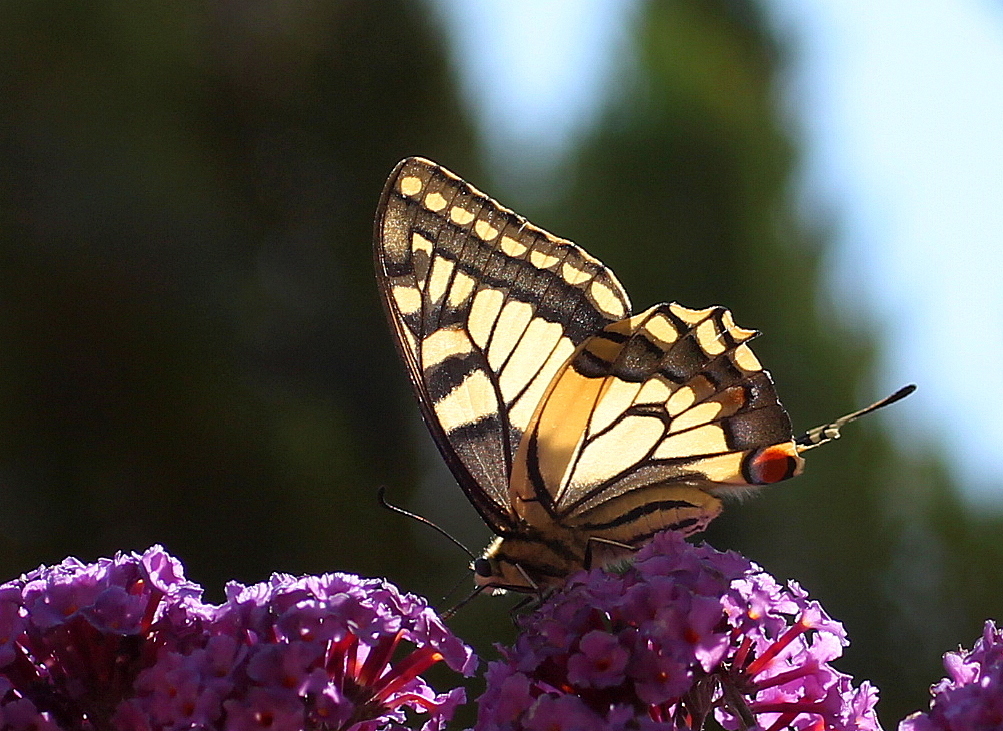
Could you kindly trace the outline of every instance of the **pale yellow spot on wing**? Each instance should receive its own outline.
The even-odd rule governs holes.
[[[407,229],[401,218],[399,212],[388,211],[380,226],[379,243],[382,250],[381,258],[385,267],[386,263],[400,264],[409,261],[410,249]]]
[[[482,370],[476,370],[471,373],[457,386],[444,397],[432,405],[437,418],[447,433],[465,425],[473,423],[497,412],[498,406],[494,389],[487,375]]]
[[[529,324],[524,335],[505,364],[499,376],[499,385],[507,400],[528,385],[544,364],[563,333],[563,329],[556,323],[550,323],[540,318],[535,318]]]
[[[464,355],[472,352],[471,342],[464,332],[458,328],[445,328],[433,332],[422,341],[422,369],[427,370],[441,363],[451,357]]]
[[[412,246],[414,251],[421,251],[430,256],[432,249],[432,242],[422,235],[416,232],[412,236]]]
[[[762,370],[762,366],[760,362],[748,345],[742,344],[735,349],[734,354],[734,359],[738,366],[745,371],[750,372],[754,372]]]
[[[589,290],[593,303],[602,311],[614,317],[620,317],[623,313],[623,306],[612,289],[604,283],[599,280],[593,280]]]
[[[497,372],[525,333],[533,314],[533,307],[527,303],[511,299],[504,307],[500,315],[488,348],[488,360],[492,370]]]
[[[662,315],[656,315],[646,322],[645,327],[650,336],[666,348],[677,340],[678,336],[676,329],[670,320]]]
[[[526,251],[528,247],[526,245],[514,238],[509,236],[503,236],[500,245],[502,251],[512,257],[521,257]]]
[[[498,229],[493,226],[484,220],[478,220],[475,224],[474,229],[476,234],[484,241],[492,241],[498,234]]]
[[[576,285],[581,284],[589,280],[592,276],[589,272],[580,268],[576,267],[569,263],[565,263],[562,267],[561,272],[562,276],[567,283],[571,285]]]
[[[392,294],[398,310],[405,315],[410,315],[415,313],[420,309],[421,303],[421,295],[419,290],[414,287],[406,286],[394,286],[392,289]]]
[[[632,416],[625,419],[587,445],[584,449],[574,468],[569,485],[574,486],[589,486],[597,484],[633,466],[646,457],[664,433],[664,426],[658,418],[644,416]]]
[[[474,219],[474,214],[470,211],[459,206],[454,206],[450,211],[450,218],[455,223],[462,226],[467,224]]]
[[[675,433],[710,422],[721,412],[722,406],[721,402],[709,401],[700,404],[684,412],[672,420],[670,428],[670,433]]]
[[[687,385],[676,390],[671,396],[666,403],[667,410],[670,416],[676,416],[690,407],[696,401],[696,394],[692,388]]]
[[[722,316],[722,321],[725,328],[736,341],[742,342],[751,338],[758,334],[756,330],[752,330],[739,327],[734,322],[732,314],[729,310],[725,310]]]
[[[498,317],[504,301],[504,296],[501,291],[493,289],[481,289],[475,295],[467,321],[467,328],[474,343],[481,349],[485,348],[491,335],[492,329]]]
[[[466,301],[474,289],[476,282],[472,277],[461,271],[457,271],[448,295],[448,304],[454,307],[458,307]]]
[[[641,387],[642,383],[634,383],[615,378],[611,378],[596,405],[589,426],[589,436],[596,434],[611,426],[632,404]]]
[[[548,254],[538,250],[533,250],[530,254],[530,261],[539,268],[543,269],[547,269],[551,267],[559,261],[558,257]]]
[[[441,257],[436,257],[433,261],[432,269],[429,275],[428,288],[428,295],[431,303],[437,303],[445,293],[449,285],[451,275],[455,267],[454,262],[448,259]]]
[[[687,385],[692,389],[695,395],[695,401],[701,401],[709,398],[720,392],[719,390],[705,375],[701,374],[691,378]]]
[[[447,204],[446,199],[441,194],[437,193],[432,193],[426,196],[424,200],[424,205],[430,210],[436,212],[443,210]]]
[[[707,458],[694,463],[691,468],[701,471],[706,475],[708,480],[719,483],[742,485],[748,484],[742,474],[742,463],[744,456],[744,452],[735,452]],[[714,490],[714,494],[721,494],[718,490]]]
[[[744,387],[740,386],[732,386],[717,393],[707,401],[720,404],[720,411],[716,418],[733,415],[747,403],[748,395]]]
[[[420,178],[413,176],[406,176],[400,179],[400,190],[404,195],[412,197],[421,191],[423,184]]]
[[[709,356],[714,356],[718,355],[726,350],[726,346],[722,340],[722,334],[718,332],[716,324],[712,319],[707,319],[700,323],[696,329],[696,339],[702,350]]]
[[[710,424],[702,427],[670,436],[663,440],[656,450],[654,457],[661,459],[670,459],[712,454],[729,451],[723,430],[719,425]]]
[[[695,310],[684,307],[676,303],[671,303],[669,306],[671,311],[684,322],[690,325],[695,325],[708,318],[714,311],[713,307],[700,310]]]
[[[569,338],[560,336],[564,333],[558,324],[550,323],[559,339],[558,343],[527,389],[512,405],[509,411],[510,424],[524,432],[546,390],[564,364],[575,350],[575,346]]]
[[[637,396],[636,401],[639,404],[664,404],[671,394],[671,389],[661,378],[653,377],[645,382]]]

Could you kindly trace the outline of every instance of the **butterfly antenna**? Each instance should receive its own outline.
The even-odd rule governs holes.
[[[466,573],[458,579],[445,595],[441,597],[439,605],[435,607],[435,610],[441,614],[443,613],[442,607],[459,589],[463,583],[469,581],[469,577]]]
[[[478,559],[470,550],[454,537],[445,530],[430,520],[407,510],[389,503],[385,500],[386,487],[381,485],[378,489],[377,497],[381,505],[390,511],[398,513],[430,527],[445,537],[465,552],[472,560]]]
[[[810,430],[795,440],[799,454],[825,443],[839,438],[841,428],[847,424],[865,415],[901,400],[916,390],[916,384],[910,384],[899,389],[892,394],[864,408],[841,417],[833,422]]]

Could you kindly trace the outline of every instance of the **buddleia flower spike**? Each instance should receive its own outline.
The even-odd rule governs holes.
[[[534,613],[520,617],[522,632],[512,647],[502,648],[502,659],[490,663],[474,731],[653,729],[700,731],[712,716],[723,728],[769,731],[881,731],[874,709],[878,691],[866,681],[855,687],[851,678],[830,666],[848,643],[843,628],[793,581],[784,586],[741,555],[687,543],[678,533],[662,532],[637,553],[635,563],[619,574],[601,571],[575,574]]]

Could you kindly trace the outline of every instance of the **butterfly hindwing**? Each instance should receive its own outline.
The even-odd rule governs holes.
[[[736,327],[728,310],[718,307],[699,311],[668,303],[610,325],[584,343],[552,383],[526,433],[515,466],[510,495],[514,505],[545,504],[554,521],[596,537],[637,546],[657,531],[669,528],[689,533],[700,530],[721,511],[715,492],[765,481],[750,465],[756,465],[763,449],[795,454],[790,423],[775,394],[772,382],[746,344],[757,332]]]
[[[375,257],[381,293],[424,415],[439,449],[471,501],[496,532],[513,527],[508,487],[512,461],[523,434],[547,387],[581,342],[627,314],[631,306],[622,287],[609,270],[578,247],[536,227],[439,166],[417,157],[403,161],[388,180],[376,218]]]

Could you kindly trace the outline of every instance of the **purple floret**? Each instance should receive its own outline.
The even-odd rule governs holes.
[[[795,584],[784,587],[740,555],[688,544],[677,534],[665,531],[639,552],[633,565],[620,575],[599,571],[576,574],[536,612],[522,619],[522,632],[514,647],[502,649],[503,659],[490,664],[475,731],[513,731],[538,728],[625,729],[700,729],[713,713],[724,728],[869,730],[880,728],[873,710],[877,693],[866,683],[854,690],[849,678],[828,666],[847,643],[842,629]]]
[[[998,630],[993,621],[986,621],[982,636],[970,651],[961,650],[944,654],[944,666],[949,675],[931,688],[932,699],[929,712],[917,712],[899,723],[899,731],[988,731],[1003,728],[1003,630]]]

